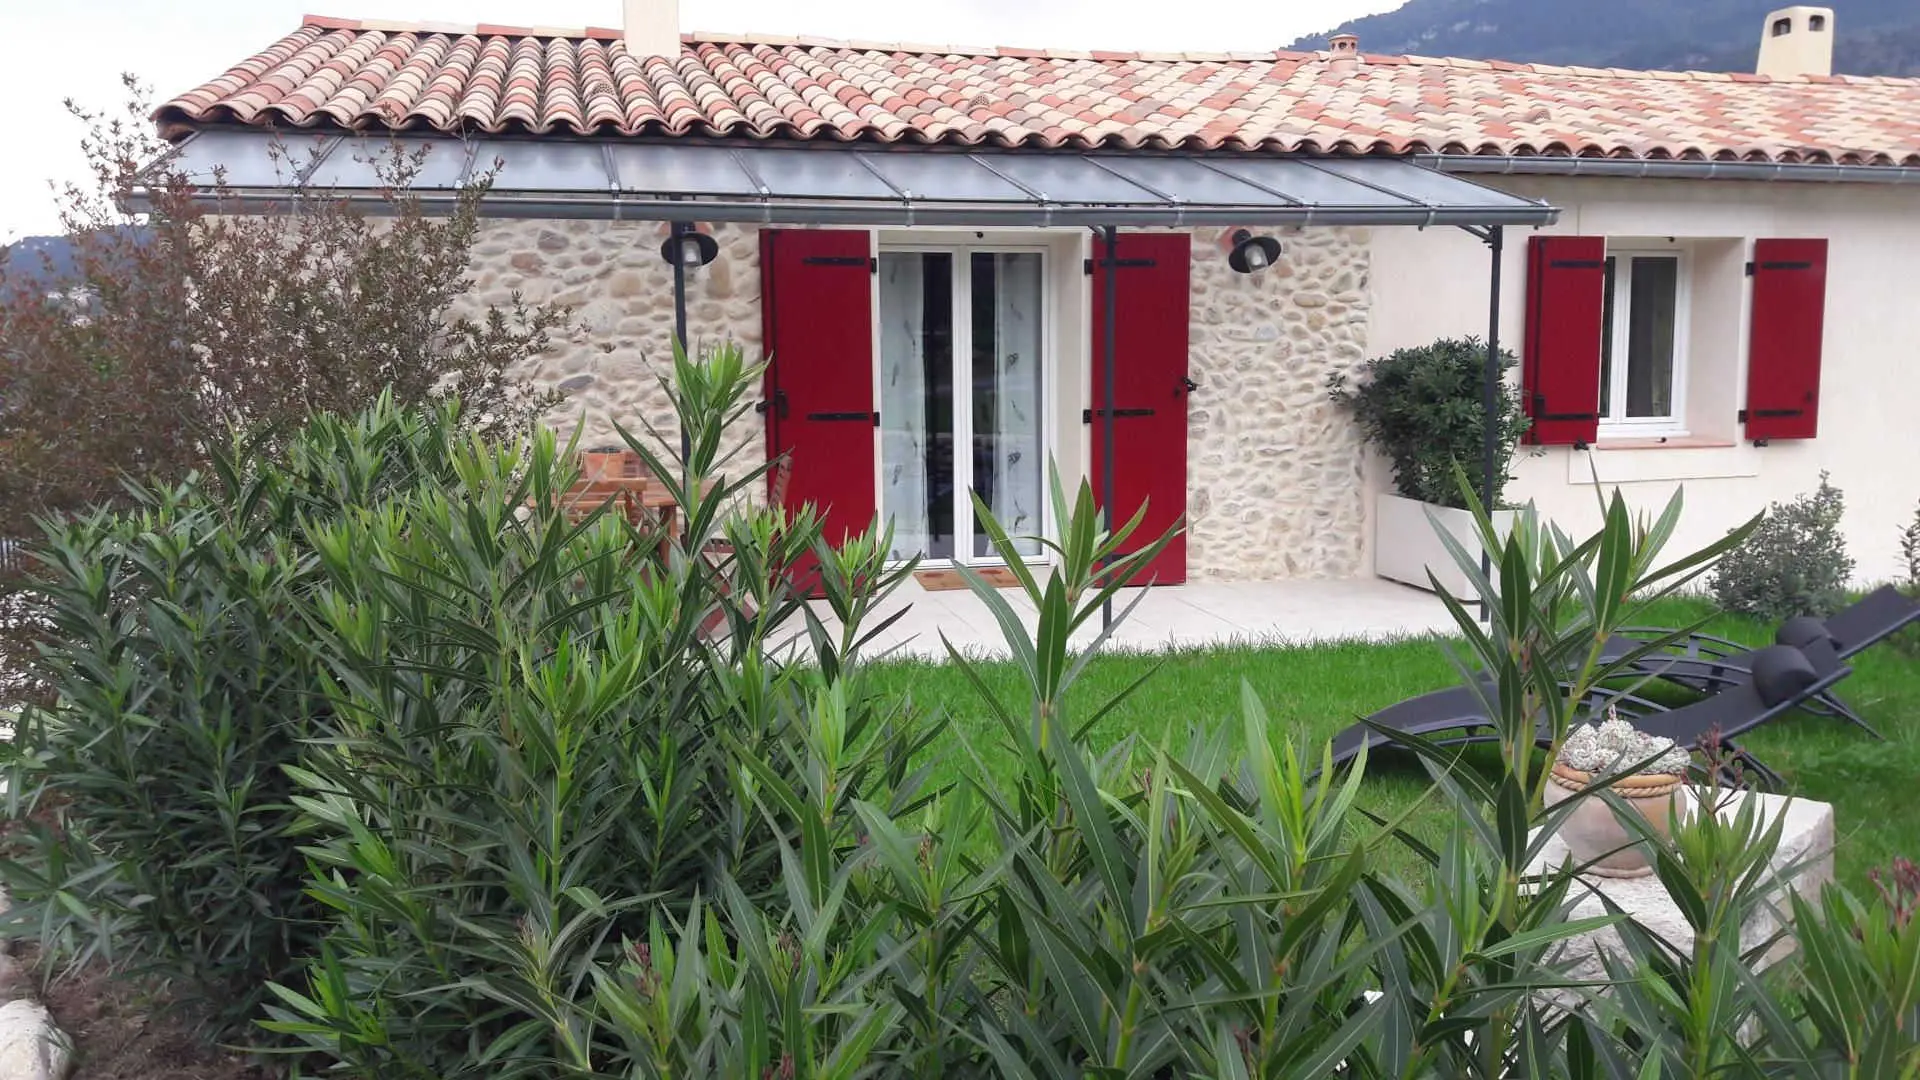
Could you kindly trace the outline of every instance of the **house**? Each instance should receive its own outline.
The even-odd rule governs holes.
[[[367,158],[394,135],[430,152],[418,188],[443,193],[492,161],[499,169],[475,257],[475,302],[522,295],[574,304],[582,327],[531,372],[563,391],[596,440],[616,422],[672,425],[655,379],[676,323],[676,278],[690,341],[730,338],[773,360],[760,416],[769,450],[793,454],[788,499],[821,503],[839,528],[889,516],[899,554],[974,560],[987,552],[965,493],[974,489],[1017,531],[1050,528],[1042,467],[1111,482],[1122,513],[1148,498],[1152,525],[1189,517],[1190,531],[1154,568],[1159,581],[1355,576],[1370,571],[1372,497],[1388,480],[1326,393],[1327,378],[1395,348],[1491,329],[1525,356],[1518,376],[1534,425],[1509,492],[1574,527],[1592,523],[1595,478],[1650,506],[1684,483],[1691,508],[1678,543],[1697,543],[1829,472],[1850,498],[1846,534],[1865,580],[1895,576],[1897,533],[1920,502],[1920,283],[1920,80],[1830,76],[1831,11],[1793,7],[1768,18],[1758,74],[1644,72],[1366,54],[1348,37],[1324,53],[1149,54],[945,47],[680,33],[675,0],[629,0],[622,29],[427,26],[311,17],[281,40],[155,114],[188,174],[226,167],[230,199],[282,205],[289,186],[372,187]],[[264,143],[278,141],[310,164],[292,180],[265,165]]]

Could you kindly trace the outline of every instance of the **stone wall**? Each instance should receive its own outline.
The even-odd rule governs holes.
[[[1365,359],[1369,310],[1370,237],[1365,229],[1321,227],[1278,232],[1287,250],[1274,266],[1257,275],[1235,274],[1227,264],[1221,229],[1194,231],[1190,367],[1199,389],[1191,398],[1189,417],[1189,572],[1192,579],[1254,580],[1356,576],[1364,571],[1366,513],[1363,446],[1352,420],[1328,399],[1327,378],[1332,371],[1356,372]]]
[[[1369,237],[1364,229],[1316,228],[1280,233],[1288,250],[1277,265],[1258,275],[1237,275],[1227,265],[1221,229],[1193,229],[1191,371],[1200,388],[1190,400],[1189,571],[1193,579],[1247,580],[1358,575],[1364,568],[1365,495],[1362,447],[1351,420],[1328,401],[1326,383],[1330,371],[1355,371],[1364,359],[1368,320]],[[667,228],[659,223],[489,221],[475,245],[475,300],[503,304],[515,290],[530,301],[557,301],[574,307],[577,327],[531,365],[530,376],[569,395],[551,420],[564,431],[582,423],[584,447],[615,442],[615,422],[637,433],[649,424],[671,442],[677,432],[658,379],[669,370],[672,317],[671,272],[657,253]],[[711,229],[722,250],[689,284],[689,332],[697,346],[730,338],[759,360],[761,327],[757,229],[720,224]],[[750,412],[734,434],[757,462],[762,438],[757,420]]]
[[[568,398],[548,419],[563,432],[581,426],[583,447],[618,443],[615,423],[641,436],[650,425],[668,444],[677,443],[677,426],[659,380],[670,373],[673,314],[672,272],[658,252],[668,230],[664,223],[536,220],[488,220],[474,244],[473,286],[465,314],[476,314],[483,304],[507,304],[516,292],[529,302],[557,302],[573,308],[574,327],[522,373],[541,385],[560,389]],[[758,230],[723,224],[708,229],[721,246],[717,260],[692,274],[688,284],[688,332],[694,349],[729,339],[741,345],[751,363],[759,360],[761,335]],[[758,438],[758,425],[748,424],[739,437]]]

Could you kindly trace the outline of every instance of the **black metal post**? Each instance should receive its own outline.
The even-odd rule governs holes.
[[[671,225],[671,242],[674,297],[674,326],[675,342],[679,351],[685,353],[689,348],[687,340],[686,267],[680,241],[692,228],[686,221],[674,221]],[[683,417],[679,422],[682,492],[690,482],[687,462],[691,451],[690,436]]]
[[[1104,411],[1096,409],[1094,415],[1099,420],[1103,447],[1102,492],[1103,526],[1110,538],[1113,530],[1114,498],[1114,422],[1116,373],[1115,368],[1117,288],[1117,228],[1110,225],[1100,227],[1105,249],[1101,261],[1104,274],[1103,353]],[[1103,604],[1102,621],[1103,631],[1111,626],[1112,619],[1112,602],[1110,597]]]
[[[1489,321],[1485,367],[1483,374],[1483,423],[1482,502],[1490,515],[1496,508],[1498,442],[1504,433],[1499,430],[1502,413],[1500,398],[1503,376],[1500,360],[1500,325],[1504,228],[1494,224],[1488,229],[1485,239],[1491,254]],[[1491,579],[1491,553],[1483,549],[1481,571]],[[1490,606],[1483,598],[1480,611],[1482,622],[1490,621]]]

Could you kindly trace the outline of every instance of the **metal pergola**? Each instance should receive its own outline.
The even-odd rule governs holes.
[[[469,138],[212,128],[191,134],[154,167],[192,182],[225,212],[294,212],[302,198],[322,194],[376,211],[385,206],[386,163],[397,152],[415,161],[410,191],[428,210],[447,206],[478,179],[492,180],[482,207],[488,217],[669,221],[677,237],[697,222],[738,222],[770,225],[1087,227],[1102,238],[1106,320],[1101,374],[1109,403],[1114,399],[1114,319],[1120,227],[1236,226],[1250,229],[1323,225],[1459,227],[1479,238],[1491,251],[1490,297],[1484,387],[1482,498],[1491,506],[1496,485],[1501,270],[1505,227],[1551,225],[1560,212],[1552,205],[1489,188],[1399,157],[1314,157],[1248,152],[1205,153],[1011,150],[937,146],[562,138]],[[1102,505],[1109,531],[1113,513],[1113,424],[1103,424]],[[676,341],[686,348],[684,267],[675,260]],[[146,202],[137,188],[129,202],[139,210]]]

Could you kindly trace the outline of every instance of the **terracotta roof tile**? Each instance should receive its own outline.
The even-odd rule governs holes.
[[[1291,51],[1175,54],[857,43],[768,35],[687,34],[678,57],[632,58],[614,29],[562,33],[515,27],[370,22],[311,16],[294,32],[161,107],[154,117],[169,136],[202,125],[236,124],[363,129],[846,140],[1016,146],[1209,149],[1365,153],[1565,154],[1622,158],[1920,164],[1920,79],[1837,77],[1765,78],[1744,74],[1633,71],[1405,56],[1336,59]]]

